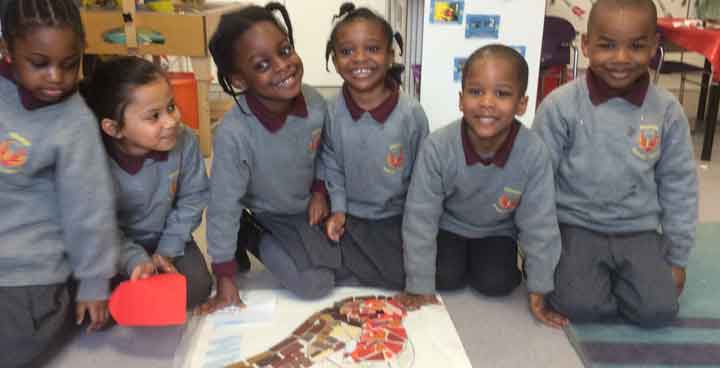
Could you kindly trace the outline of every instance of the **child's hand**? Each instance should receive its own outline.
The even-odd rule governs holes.
[[[140,279],[145,279],[151,276],[156,273],[156,268],[152,261],[146,261],[139,264],[134,267],[130,276],[130,280],[133,281]]]
[[[684,289],[685,282],[686,278],[686,273],[685,269],[677,266],[673,266],[671,267],[672,271],[672,276],[676,286],[678,292],[678,296],[681,295]]]
[[[346,217],[345,213],[337,212],[332,214],[326,223],[326,232],[328,237],[335,242],[339,241],[343,234],[345,229]]]
[[[329,212],[327,197],[325,194],[317,192],[313,192],[311,199],[309,203],[308,210],[309,221],[310,225],[317,225],[328,216]]]
[[[555,328],[562,328],[568,324],[569,320],[564,316],[556,312],[546,305],[545,299],[545,295],[538,293],[531,293],[529,295],[529,305],[531,313],[537,320],[546,325]]]
[[[157,270],[164,273],[176,273],[178,272],[174,266],[169,258],[156,253],[152,257],[152,261]]]
[[[90,323],[87,329],[88,333],[98,330],[103,327],[109,318],[109,313],[107,307],[107,300],[96,300],[94,301],[78,301],[76,305],[76,324],[81,325],[84,320],[86,312],[90,315]]]
[[[425,305],[436,304],[440,304],[435,294],[416,294],[405,292],[403,292],[394,297],[394,301],[395,300],[410,310],[416,310]]]
[[[216,311],[231,305],[242,307],[245,306],[239,297],[237,287],[236,287],[233,279],[229,277],[220,277],[217,282],[217,294],[205,303],[197,307],[193,312],[196,315],[205,315]]]

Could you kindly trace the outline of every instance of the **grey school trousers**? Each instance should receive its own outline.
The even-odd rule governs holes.
[[[674,319],[679,309],[677,292],[672,276],[671,266],[665,259],[666,248],[662,235],[654,231],[623,234],[603,234],[580,227],[561,224],[562,252],[555,274],[555,289],[549,299],[551,306],[574,322],[591,322],[618,315],[634,323],[644,327],[659,327],[665,325]]]
[[[207,301],[213,286],[213,280],[203,255],[195,241],[191,239],[186,245],[183,256],[177,257],[173,259],[173,263],[179,273],[185,276],[187,281],[187,308],[191,309]]]
[[[71,300],[68,284],[13,287],[0,287],[0,351],[0,367],[6,368],[25,367],[40,367],[48,359],[52,352],[59,348],[62,335],[70,333],[73,329],[74,305]]]
[[[325,296],[330,293],[335,285],[335,273],[333,269],[320,266],[313,266],[307,258],[294,258],[290,256],[281,240],[270,234],[264,234],[259,243],[259,258],[264,265],[274,276],[280,283],[284,287],[289,290],[302,299],[317,299]],[[299,246],[295,241],[289,246]]]
[[[381,219],[365,219],[347,215],[345,231],[338,245],[341,249],[343,268],[353,276],[361,285],[396,290],[404,289],[405,279],[402,234],[402,215]]]

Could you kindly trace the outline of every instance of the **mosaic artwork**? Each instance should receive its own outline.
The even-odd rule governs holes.
[[[233,368],[294,368],[317,367],[373,367],[404,368],[413,366],[414,358],[414,350],[403,323],[404,318],[410,313],[418,310],[421,306],[406,306],[396,297],[380,296],[348,297],[335,303],[332,307],[324,309],[314,314],[293,331],[289,337],[264,352],[227,366]]]
[[[470,362],[447,309],[439,296],[426,297],[421,301],[379,289],[360,287],[339,287],[320,300],[301,300],[285,290],[269,289],[244,290],[240,295],[245,307],[229,307],[205,317],[192,318],[183,333],[182,341],[176,350],[174,367],[179,368],[339,368],[435,368],[440,367],[471,368]]]

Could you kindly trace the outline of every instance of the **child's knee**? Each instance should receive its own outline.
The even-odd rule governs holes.
[[[298,278],[296,286],[290,290],[303,299],[318,299],[328,295],[334,287],[335,279],[334,274],[335,273],[328,269],[310,269],[298,273]]]
[[[666,326],[676,318],[679,308],[677,300],[667,300],[669,301],[658,302],[644,305],[633,308],[621,308],[620,313],[628,320],[633,323],[645,328],[658,328]]]
[[[607,298],[591,297],[587,294],[577,293],[564,293],[556,291],[552,293],[548,299],[549,303],[555,310],[564,315],[574,322],[591,322],[617,315],[617,306],[612,296],[608,296]]]
[[[513,292],[522,281],[522,276],[519,270],[515,268],[487,267],[482,269],[471,269],[469,273],[469,283],[472,288],[479,293],[485,296],[492,297],[499,297],[506,296]]]
[[[513,279],[496,279],[474,280],[469,284],[478,292],[483,295],[491,297],[500,297],[509,295],[520,283],[519,277],[517,280]]]
[[[442,272],[441,273],[439,269],[436,275],[436,290],[456,290],[465,287],[467,282],[465,274],[460,272]]]

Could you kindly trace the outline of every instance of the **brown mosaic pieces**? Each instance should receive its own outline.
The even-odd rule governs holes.
[[[383,296],[363,296],[346,298],[334,303],[332,307],[316,312],[296,328],[290,337],[286,338],[265,352],[256,355],[242,362],[237,362],[227,367],[234,368],[303,368],[310,367],[339,352],[344,351],[350,341],[355,341],[353,352],[346,352],[341,355],[356,362],[369,361],[379,362],[394,360],[405,348],[408,337],[402,322],[408,311],[414,310],[393,297]]]

